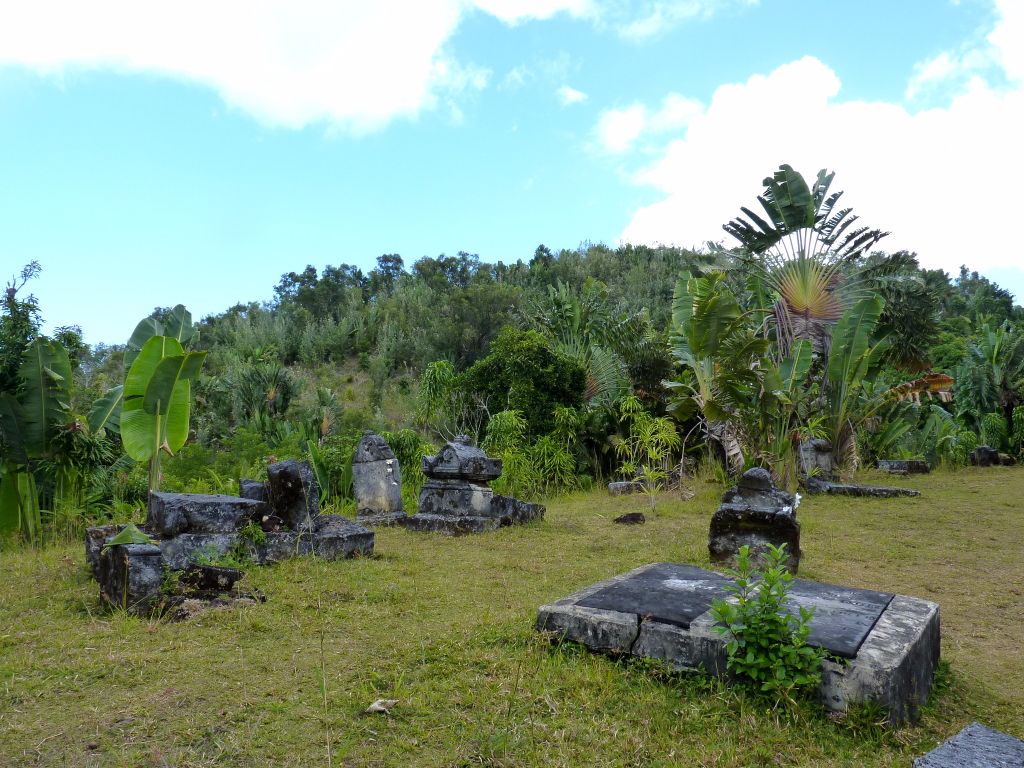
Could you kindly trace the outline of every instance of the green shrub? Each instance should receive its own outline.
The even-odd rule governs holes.
[[[1024,405],[1015,407],[1012,416],[1011,449],[1019,455],[1024,455]]]
[[[981,435],[983,443],[997,450],[1005,450],[1007,446],[1009,436],[1006,422],[1002,414],[998,413],[987,413],[982,417],[981,426]]]
[[[824,650],[807,644],[813,611],[800,606],[798,616],[787,613],[788,595],[793,577],[784,566],[787,558],[784,544],[778,547],[769,546],[764,567],[759,569],[751,563],[749,546],[741,546],[736,570],[728,572],[735,584],[725,588],[735,597],[735,603],[717,599],[712,606],[712,614],[718,623],[715,630],[727,638],[728,667],[740,679],[759,691],[774,694],[788,703],[794,703],[794,694],[820,684]]]

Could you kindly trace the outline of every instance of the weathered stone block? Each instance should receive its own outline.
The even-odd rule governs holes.
[[[319,487],[309,462],[294,460],[287,460],[269,466],[267,471],[270,500],[273,510],[293,531],[313,523],[319,515]]]
[[[921,495],[920,491],[904,488],[848,484],[825,481],[814,478],[809,478],[804,485],[809,494],[821,494],[860,497],[890,498],[897,497],[916,497]]]
[[[481,533],[496,530],[500,527],[500,518],[491,516],[457,515],[447,515],[418,513],[405,519],[403,524],[407,529],[419,532],[430,532],[453,536],[475,533]]]
[[[491,504],[491,512],[498,517],[502,527],[529,523],[535,520],[543,519],[546,509],[543,505],[519,500],[514,498],[494,494]]]
[[[318,518],[312,540],[304,539],[312,544],[311,553],[328,561],[359,556],[369,556],[373,554],[375,537],[374,531],[338,515],[325,515]]]
[[[914,760],[913,768],[1021,768],[1024,764],[1024,741],[974,722],[967,726],[956,735],[925,756]]]
[[[352,463],[353,485],[358,517],[367,521],[377,520],[394,523],[393,515],[404,514],[402,495],[400,465],[392,450],[381,436],[367,430],[357,445]]]
[[[267,482],[248,479],[239,479],[239,494],[241,498],[269,503],[269,491]]]
[[[609,483],[607,487],[610,496],[616,496],[627,495],[644,492],[644,484],[639,481],[622,481]]]
[[[930,472],[930,467],[927,461],[914,459],[879,459],[876,464],[880,470],[892,473],[911,474],[925,474]]]
[[[223,495],[185,494],[154,492],[150,494],[146,528],[156,537],[169,537],[184,533],[205,533],[234,532],[251,522],[258,522],[270,509],[264,502]]]
[[[100,552],[106,541],[121,531],[126,526],[123,524],[111,524],[109,525],[90,527],[85,530],[85,558],[94,578],[98,580],[100,572]]]
[[[724,494],[722,504],[712,518],[709,533],[709,552],[712,563],[735,567],[740,548],[748,545],[753,560],[764,560],[768,545],[777,546],[786,545],[788,569],[793,573],[797,572],[801,555],[800,544],[800,527],[796,517],[796,502],[793,495],[775,488],[768,471],[762,468],[747,470],[740,478],[737,486]]]
[[[974,449],[970,456],[970,461],[972,465],[982,467],[997,466],[1000,464],[998,451],[990,446],[982,445]]]
[[[127,544],[108,547],[101,552],[99,559],[99,573],[100,593],[103,600],[134,615],[147,616],[154,610],[159,600],[164,572],[164,563],[160,548],[149,544]]]
[[[443,515],[456,517],[469,516],[496,517],[497,515],[492,508],[493,492],[488,486],[457,479],[428,479],[422,484],[419,499],[419,514]]]
[[[797,451],[797,457],[802,477],[818,477],[824,479],[830,479],[834,476],[835,470],[833,459],[831,442],[825,439],[818,438],[804,441],[799,444]]]

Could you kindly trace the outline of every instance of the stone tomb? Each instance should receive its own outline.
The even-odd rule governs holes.
[[[851,704],[874,701],[884,707],[893,724],[917,719],[919,706],[927,699],[939,659],[939,607],[934,603],[910,597],[794,579],[790,592],[793,605],[815,608],[809,640],[842,661],[825,660],[819,694],[823,705],[831,711],[843,711]],[[659,563],[645,566],[597,584],[548,605],[540,606],[535,627],[557,638],[581,643],[591,650],[660,660],[676,670],[701,670],[719,676],[726,676],[726,640],[715,629],[710,610],[713,600],[729,597],[727,576],[690,565]]]
[[[400,465],[392,450],[381,436],[371,431],[365,431],[356,448],[352,462],[353,489],[357,508],[357,520],[364,525],[392,525],[404,522],[406,515],[403,507]]]
[[[711,519],[709,534],[709,550],[711,563],[736,568],[739,550],[743,546],[749,546],[752,562],[763,561],[768,545],[777,546],[785,544],[788,557],[786,565],[790,572],[797,573],[801,555],[800,542],[800,526],[796,516],[797,501],[793,495],[775,487],[768,471],[762,468],[752,468],[741,476],[736,486],[725,492],[721,505]]]
[[[1024,741],[973,722],[956,735],[925,756],[914,760],[913,768],[1021,768],[1024,764]]]
[[[526,523],[543,517],[545,510],[544,506],[494,494],[488,483],[500,477],[502,470],[502,460],[489,457],[481,450],[473,446],[467,436],[460,436],[440,449],[436,455],[423,457],[422,470],[427,479],[421,488],[418,513],[404,520],[404,525],[411,530],[435,532],[453,535],[491,531],[503,526]]]
[[[241,551],[256,565],[279,561],[298,555],[314,555],[329,560],[373,553],[374,532],[339,516],[319,514],[318,497],[319,489],[307,463],[288,460],[268,467],[268,484],[264,487],[250,481],[241,490],[257,498],[245,498],[220,495],[163,493],[150,493],[147,521],[140,529],[153,543],[105,546],[124,526],[105,526],[87,529],[85,540],[86,558],[101,586],[102,598],[139,615],[148,615],[158,601],[165,569],[179,571]]]

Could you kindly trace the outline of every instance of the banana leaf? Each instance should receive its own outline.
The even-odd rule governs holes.
[[[72,375],[69,357],[63,346],[45,337],[39,337],[30,346],[26,352],[19,374],[22,382],[23,391],[20,397],[22,430],[25,449],[30,456],[40,456],[46,453],[55,427],[68,421],[71,401],[70,386]]]

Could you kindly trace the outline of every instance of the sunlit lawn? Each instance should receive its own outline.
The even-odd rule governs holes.
[[[643,497],[612,499],[599,491],[551,502],[543,524],[459,539],[379,529],[374,558],[333,563],[299,560],[252,571],[246,580],[270,598],[261,606],[210,613],[190,623],[168,624],[108,613],[99,605],[96,585],[87,577],[80,545],[0,555],[0,765],[290,766],[647,765],[718,766],[903,766],[974,719],[1024,738],[1024,666],[1018,652],[1024,636],[1024,468],[996,468],[892,481],[922,489],[921,498],[889,500],[806,498],[800,509],[804,555],[801,577],[924,597],[942,605],[943,658],[950,666],[920,725],[895,731],[875,726],[869,711],[836,721],[809,705],[795,712],[779,711],[696,676],[668,676],[655,668],[594,655],[572,646],[551,647],[531,630],[536,606],[643,563],[663,560],[707,564],[707,526],[723,488],[701,485],[692,502],[663,498],[645,526],[623,527],[610,522],[618,513],[646,510]],[[398,699],[390,715],[363,713],[375,699]]]

